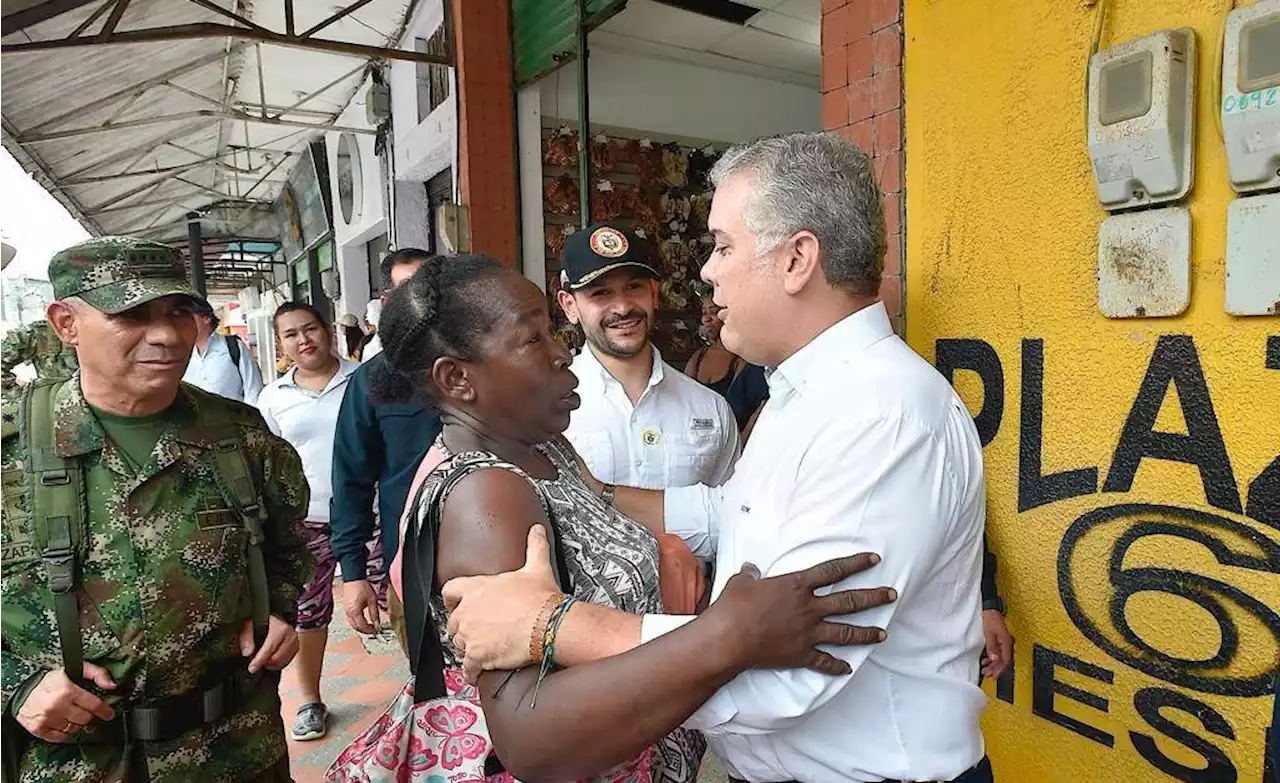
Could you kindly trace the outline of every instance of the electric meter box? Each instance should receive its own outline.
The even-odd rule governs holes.
[[[1263,0],[1234,10],[1229,14],[1225,28],[1221,116],[1231,184],[1235,191],[1245,193],[1280,188],[1280,0]]]
[[[1099,52],[1090,59],[1088,102],[1088,143],[1099,201],[1104,209],[1115,211],[1182,199],[1192,188],[1193,170],[1195,60],[1196,46],[1194,32],[1189,28],[1161,31]]]

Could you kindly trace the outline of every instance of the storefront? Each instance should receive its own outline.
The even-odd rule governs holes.
[[[337,274],[334,268],[334,246],[328,192],[328,164],[323,140],[317,140],[304,148],[282,191],[276,205],[283,257],[287,264],[292,299],[312,303],[328,321],[334,321],[332,296],[337,287]]]
[[[726,146],[764,136],[821,127],[819,3],[793,0],[769,11],[730,2],[716,17],[646,0],[631,0],[620,13],[616,3],[587,3],[587,77],[576,60],[575,5],[564,4],[568,25],[532,13],[531,3],[516,1],[513,8],[519,158],[522,270],[554,297],[565,237],[587,221],[612,220],[626,225],[651,244],[663,267],[661,314],[655,340],[669,362],[682,363],[697,347],[701,263],[710,255],[711,242],[706,226],[712,191],[706,175]],[[590,120],[585,157],[578,151],[583,111]],[[577,330],[568,327],[553,300],[562,339],[576,340]]]

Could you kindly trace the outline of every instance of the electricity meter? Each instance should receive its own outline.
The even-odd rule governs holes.
[[[1177,206],[1137,211],[1108,216],[1100,225],[1097,276],[1099,309],[1106,318],[1145,318],[1177,316],[1186,310],[1190,300],[1191,215],[1186,206]]]
[[[1280,228],[1280,191],[1234,199],[1228,207],[1226,258],[1225,312],[1238,316],[1280,316],[1280,244],[1277,240],[1277,233]]]
[[[1280,188],[1280,0],[1264,0],[1231,11],[1226,22],[1222,76],[1222,103],[1220,107],[1230,182],[1235,191],[1243,193]]]
[[[1113,211],[1178,200],[1191,190],[1193,175],[1195,37],[1191,28],[1161,31],[1099,52],[1090,59],[1088,103],[1088,143],[1099,201],[1105,210]]]

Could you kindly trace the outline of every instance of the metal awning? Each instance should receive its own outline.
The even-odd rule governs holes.
[[[237,247],[237,266],[249,264],[246,242],[276,242],[278,229],[271,206],[306,143],[327,131],[372,132],[362,127],[343,128],[335,123],[372,67],[388,59],[448,64],[448,57],[397,48],[415,0],[44,0],[5,0],[1,21],[3,90],[0,101],[4,147],[92,233],[141,235],[185,247],[189,212],[199,214],[211,273],[225,248]]]

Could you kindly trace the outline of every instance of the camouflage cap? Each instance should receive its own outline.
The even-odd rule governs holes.
[[[96,309],[108,314],[117,314],[153,300],[172,295],[184,295],[203,305],[208,305],[185,278],[179,252],[169,245],[132,237],[107,236],[92,238],[54,254],[50,262],[48,272],[56,300],[60,300],[75,296],[80,298]]]

